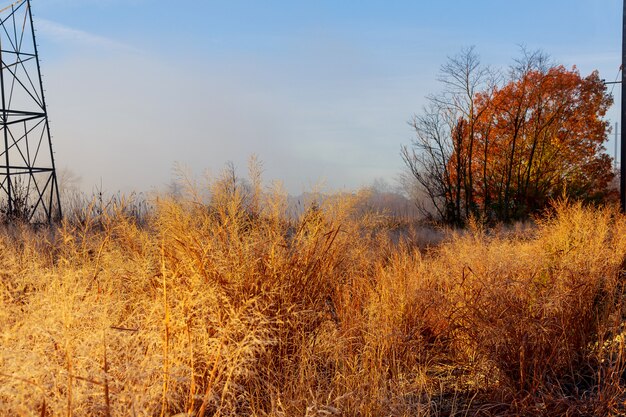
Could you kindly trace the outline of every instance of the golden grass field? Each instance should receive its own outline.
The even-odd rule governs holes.
[[[359,196],[336,198],[295,218],[288,216],[284,192],[256,188],[245,198],[236,191],[215,193],[210,206],[191,196],[183,199],[159,198],[141,223],[121,205],[99,215],[84,214],[52,228],[6,225],[0,235],[0,416],[325,416],[618,415],[626,411],[625,351],[622,333],[625,288],[626,218],[610,208],[585,208],[575,203],[560,203],[532,226],[485,229],[475,225],[463,232],[443,231],[444,241],[430,247],[418,244],[419,236],[408,228],[401,239],[392,236],[393,223],[381,215],[355,210]]]

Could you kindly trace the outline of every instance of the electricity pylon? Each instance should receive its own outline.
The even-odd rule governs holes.
[[[6,222],[17,219],[35,223],[48,223],[61,218],[61,209],[60,198],[41,74],[30,0],[20,0],[0,10],[0,187],[0,215]]]

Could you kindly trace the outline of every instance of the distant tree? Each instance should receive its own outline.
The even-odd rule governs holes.
[[[82,178],[77,174],[73,171],[68,168],[57,169],[57,180],[59,185],[59,189],[61,193],[66,194],[76,193],[80,191],[80,185]]]
[[[403,191],[400,187],[392,185],[382,178],[377,178],[368,186],[361,189],[359,193],[359,202],[355,207],[362,213],[375,213],[382,214],[397,218],[412,219],[418,219],[419,215],[412,201]]]
[[[569,70],[562,66],[550,64],[545,54],[524,52],[511,68],[503,82],[497,82],[498,76],[481,66],[473,49],[466,49],[442,67],[444,93],[429,98],[430,105],[410,122],[417,133],[411,146],[402,148],[402,156],[411,174],[425,191],[438,217],[448,223],[462,225],[470,215],[489,220],[507,221],[525,217],[545,207],[549,200],[562,195],[590,201],[600,201],[609,194],[609,184],[613,177],[610,157],[603,152],[609,129],[608,122],[603,119],[613,100],[596,71],[583,78],[575,67]]]

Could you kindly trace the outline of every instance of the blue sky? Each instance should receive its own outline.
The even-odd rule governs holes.
[[[379,177],[391,183],[403,168],[398,149],[413,137],[407,122],[423,106],[425,96],[438,91],[437,74],[440,65],[464,47],[474,45],[485,64],[506,68],[519,53],[519,45],[543,50],[564,66],[576,65],[584,75],[597,68],[603,78],[614,80],[620,64],[622,2],[615,0],[565,0],[510,2],[490,0],[464,1],[290,1],[32,0],[58,168],[69,169],[82,178],[81,186],[87,192],[100,183],[107,192],[160,189],[170,182],[177,164],[199,175],[205,170],[217,173],[227,161],[233,161],[244,175],[248,157],[254,152],[264,163],[266,180],[281,179],[290,193],[300,193],[321,182],[329,189],[350,189],[370,184]],[[608,117],[617,118],[617,108]],[[612,141],[606,147],[613,153]]]

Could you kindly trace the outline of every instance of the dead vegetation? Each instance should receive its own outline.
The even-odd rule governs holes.
[[[192,197],[174,200],[161,197],[140,223],[121,203],[97,213],[92,209],[52,230],[6,225],[0,239],[0,414],[20,416],[270,416],[617,415],[624,412],[625,390],[623,316],[626,219],[610,208],[592,209],[576,204],[557,204],[552,214],[530,229],[496,232],[475,226],[465,233],[449,233],[441,243],[427,249],[381,232],[380,217],[355,212],[359,196],[331,200],[293,219],[286,215],[286,196],[279,189],[263,191],[254,180],[249,194],[216,180],[210,205]]]

